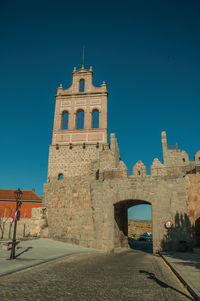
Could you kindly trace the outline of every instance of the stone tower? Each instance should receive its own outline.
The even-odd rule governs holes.
[[[157,158],[152,162],[151,175],[147,175],[145,165],[140,161],[133,167],[133,174],[128,174],[127,167],[121,159],[115,134],[110,134],[110,144],[107,143],[107,98],[108,94],[105,82],[99,87],[92,86],[92,67],[88,71],[83,67],[79,70],[74,69],[72,86],[65,90],[60,86],[57,90],[52,144],[49,151],[48,176],[47,183],[44,184],[44,190],[43,205],[46,206],[49,237],[59,239],[86,247],[103,249],[109,251],[119,247],[128,246],[128,217],[127,210],[132,206],[143,204],[152,205],[153,235],[153,249],[155,253],[161,250],[178,250],[178,240],[185,240],[190,242],[187,213],[188,195],[190,199],[190,212],[194,212],[192,203],[198,198],[192,193],[193,181],[196,186],[196,193],[198,193],[200,176],[192,173],[197,172],[196,167],[200,165],[200,150],[195,154],[195,161],[190,162],[187,153],[176,148],[171,148],[167,142],[166,133],[162,131],[163,165]],[[167,220],[173,220],[176,230],[169,233],[164,225]],[[193,224],[199,216],[196,212],[193,216]],[[96,123],[92,122],[96,113],[98,118]],[[185,227],[175,225],[183,224],[184,218],[186,222]]]
[[[106,83],[104,81],[100,87],[93,86],[92,82],[93,74],[92,67],[88,70],[84,69],[84,65],[79,71],[74,67],[72,85],[67,89],[63,89],[62,85],[57,89],[55,111],[52,144],[50,147],[49,155],[48,174],[48,180],[57,177],[74,176],[84,174],[88,174],[91,160],[98,159],[99,151],[107,147],[107,97],[108,95]],[[96,116],[96,124],[94,124],[94,119]],[[79,121],[83,123],[81,127]]]

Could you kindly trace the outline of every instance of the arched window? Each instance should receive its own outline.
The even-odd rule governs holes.
[[[68,125],[69,113],[65,111],[64,113],[63,111],[62,118],[62,129],[68,129]]]
[[[183,164],[185,162],[185,158],[182,158]]]
[[[76,122],[76,128],[79,129],[83,129],[84,127],[84,112],[83,110],[79,110],[77,111]]]
[[[92,116],[92,128],[99,128],[99,112],[97,109],[93,111]]]
[[[64,177],[64,176],[61,172],[58,176],[58,180],[62,180]]]
[[[85,88],[85,80],[83,79],[81,79],[79,83],[79,92],[84,92]]]

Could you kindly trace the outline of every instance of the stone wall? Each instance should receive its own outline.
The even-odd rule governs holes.
[[[190,222],[192,231],[195,239],[194,244],[200,246],[200,174],[190,174],[185,176],[185,184],[187,196],[187,205],[188,215]]]
[[[165,176],[161,177],[154,177],[150,176],[142,177],[122,177],[109,177],[102,179],[96,180],[94,176],[82,177],[75,177],[49,183],[44,185],[44,198],[48,213],[49,233],[50,237],[64,240],[70,242],[88,247],[104,249],[109,251],[117,247],[124,246],[127,244],[127,217],[125,217],[128,208],[135,205],[148,203],[152,205],[153,235],[154,253],[162,249],[169,249],[178,250],[180,240],[187,240],[188,244],[190,243],[187,220],[187,200],[183,177],[169,177]],[[164,223],[169,219],[173,221],[175,226],[173,230],[165,230]],[[117,204],[120,204],[117,211],[114,210]]]
[[[45,199],[48,212],[48,217],[49,231],[50,237],[67,241],[75,244],[79,244],[83,246],[90,247],[97,247],[94,243],[94,239],[95,233],[94,234],[93,212],[91,198],[91,187],[90,178],[81,177],[74,177],[70,178],[61,180],[63,181],[52,182],[44,185],[44,199]]]
[[[178,143],[174,143],[174,145],[171,150],[169,143],[168,145],[167,140],[166,133],[164,130],[161,134],[162,143],[163,157],[163,161],[165,166],[168,167],[179,167],[179,169],[182,169],[182,167],[189,165],[192,167],[199,165],[200,165],[200,151],[197,151],[195,155],[194,156],[194,161],[190,161],[189,158],[189,157],[186,151],[178,149],[177,144]],[[175,171],[174,169],[173,173]]]
[[[39,208],[33,208],[32,207],[31,218],[21,218],[17,223],[17,231],[16,235],[17,239],[19,239],[25,237],[47,237],[48,235],[47,229],[47,225],[46,208],[41,207]],[[6,221],[3,239],[11,239],[13,235],[13,233],[14,223],[10,225],[10,218]]]
[[[48,183],[52,180],[58,179],[59,174],[63,174],[64,178],[85,175],[90,175],[96,168],[96,170],[100,169],[101,171],[106,170],[110,170],[117,167],[120,161],[119,152],[117,141],[115,137],[115,134],[111,134],[111,141],[110,146],[107,144],[102,144],[96,145],[92,144],[82,145],[72,145],[71,147],[68,145],[62,145],[56,146],[54,145],[50,146],[49,154],[48,173]],[[125,166],[121,167],[121,169],[125,170]]]
[[[57,178],[61,172],[65,177],[71,177],[81,175],[86,175],[90,174],[91,170],[91,162],[99,159],[100,153],[103,148],[103,144],[98,148],[94,145],[88,145],[83,148],[83,145],[73,145],[71,150],[69,146],[64,145],[60,145],[58,149],[52,145],[49,150],[48,179],[49,180],[54,177]]]

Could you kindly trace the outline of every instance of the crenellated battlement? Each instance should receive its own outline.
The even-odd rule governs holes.
[[[194,161],[190,161],[188,155],[185,150],[181,151],[177,146],[177,143],[171,144],[167,143],[166,133],[164,130],[161,134],[162,147],[163,151],[163,159],[164,165],[156,158],[154,159],[152,165],[148,170],[140,159],[134,166],[132,175],[134,176],[143,177],[148,175],[155,176],[163,176],[178,175],[192,173],[200,173],[200,151],[197,151],[194,157]],[[129,171],[129,175],[131,175],[130,173]]]

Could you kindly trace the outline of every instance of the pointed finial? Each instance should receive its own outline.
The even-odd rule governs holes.
[[[76,67],[75,66],[73,72],[77,71],[76,70]]]
[[[85,53],[85,46],[83,46],[83,50],[82,63],[82,69],[84,69],[84,65]]]

